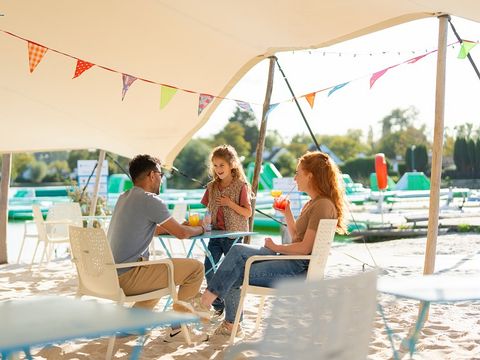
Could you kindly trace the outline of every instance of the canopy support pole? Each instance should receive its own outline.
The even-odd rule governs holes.
[[[101,170],[102,172],[103,163],[105,159],[105,154],[106,154],[105,150],[100,150],[99,154],[99,158],[97,163],[96,174],[95,183],[92,196],[89,215],[93,217],[96,213],[96,209],[100,184],[101,178]]]
[[[429,201],[429,214],[427,240],[424,264],[424,275],[431,274],[435,271],[436,246],[438,233],[439,213],[439,206],[442,164],[442,150],[444,130],[445,89],[446,71],[446,53],[447,47],[448,15],[443,15],[439,17],[438,53],[437,62],[436,89],[435,100],[435,117],[434,134],[432,154],[430,200]],[[423,302],[420,307],[420,314],[425,306],[429,305]],[[425,322],[428,318],[428,308],[425,317]]]
[[[8,197],[11,172],[12,153],[8,153],[2,156],[1,180],[0,187],[0,265],[8,262],[7,246],[8,212]]]
[[[252,210],[252,215],[249,220],[249,227],[250,231],[253,231],[253,227],[255,212],[254,210],[256,205],[256,197],[258,189],[260,171],[262,166],[263,154],[265,140],[267,121],[271,98],[273,86],[275,63],[276,57],[272,56],[270,58],[268,78],[264,102],[263,107],[262,118],[256,150],[256,157],[253,177],[252,182],[252,191],[254,195],[251,201]],[[246,244],[250,243],[250,237],[244,239]]]

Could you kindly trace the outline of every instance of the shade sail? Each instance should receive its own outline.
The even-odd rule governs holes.
[[[480,22],[480,6],[476,0],[423,0],[409,1],[387,0],[337,0],[333,1],[247,0],[240,2],[214,0],[208,1],[114,0],[72,2],[51,0],[37,1],[12,0],[1,2],[0,11],[4,16],[0,17],[0,86],[0,152],[71,149],[80,148],[100,148],[130,157],[138,153],[152,153],[169,164],[195,132],[205,123],[220,101],[247,71],[255,64],[278,51],[322,47],[411,20],[447,13]],[[26,39],[49,48],[33,73],[29,72],[27,42],[19,38]],[[165,108],[160,109],[160,83],[180,88]],[[151,82],[138,80],[133,83],[122,102],[122,72]],[[73,80],[77,58],[115,71],[94,66]],[[198,105],[200,92],[216,96],[199,117]]]

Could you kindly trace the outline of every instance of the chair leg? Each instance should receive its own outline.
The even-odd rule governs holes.
[[[234,342],[236,333],[238,329],[241,315],[243,309],[243,305],[245,300],[246,292],[246,288],[245,290],[243,286],[242,288],[239,303],[236,314],[235,319],[230,338],[229,343],[231,346]]]
[[[17,260],[17,264],[21,263],[20,262],[21,255],[23,251],[25,240],[26,238],[25,233],[21,244],[21,245],[18,256]]]
[[[116,337],[115,335],[111,337],[109,339],[106,355],[105,358],[105,360],[111,360],[112,358],[114,345]]]
[[[261,298],[257,314],[256,322],[255,327],[253,333],[256,333],[258,330],[260,326],[260,323],[261,321],[264,308],[265,300],[265,296],[261,296]]]
[[[31,265],[33,265],[35,258],[40,242],[38,239],[37,242],[34,252],[31,263]]]
[[[190,346],[192,344],[188,328],[185,324],[182,324],[181,326],[182,332],[183,330],[185,340],[187,344],[188,345]]]

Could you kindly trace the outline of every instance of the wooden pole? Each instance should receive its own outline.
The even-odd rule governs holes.
[[[435,99],[435,116],[434,135],[432,152],[431,181],[428,228],[426,249],[424,267],[424,274],[433,274],[435,267],[436,245],[438,232],[439,214],[439,205],[442,165],[442,152],[444,129],[445,88],[446,66],[447,32],[447,27],[448,15],[439,16],[438,54],[437,61],[436,92]]]
[[[439,17],[438,55],[437,60],[436,90],[435,99],[435,117],[434,134],[432,154],[430,200],[429,201],[429,214],[427,238],[426,249],[424,263],[424,275],[431,274],[435,271],[436,246],[438,233],[440,192],[442,165],[442,152],[444,128],[445,90],[446,70],[446,59],[448,22],[449,16],[444,15]],[[419,309],[419,318],[424,313],[424,321],[428,321],[429,311],[429,303],[421,302]]]
[[[99,154],[99,158],[97,163],[95,183],[92,196],[89,215],[94,216],[96,212],[96,207],[98,199],[99,187],[100,189],[101,173],[102,169],[104,160],[105,160],[105,154],[106,154],[105,150],[100,150]]]
[[[0,265],[8,262],[7,248],[7,244],[8,212],[8,198],[10,179],[11,173],[11,169],[12,153],[3,154],[2,159],[1,180],[0,187]]]
[[[268,78],[266,92],[263,106],[262,119],[259,134],[256,150],[256,156],[254,172],[252,182],[252,190],[254,195],[251,201],[252,210],[252,215],[249,221],[249,226],[251,232],[253,230],[253,226],[255,213],[256,199],[256,195],[258,190],[259,178],[260,171],[262,166],[263,154],[265,139],[267,122],[268,114],[273,86],[275,63],[276,58],[272,56],[270,58]],[[250,243],[250,239],[246,237],[245,243]]]

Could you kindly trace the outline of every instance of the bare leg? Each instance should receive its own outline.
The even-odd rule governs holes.
[[[207,308],[210,308],[215,299],[218,297],[217,295],[213,293],[208,290],[204,290],[206,291],[202,294],[201,300],[202,304]]]

